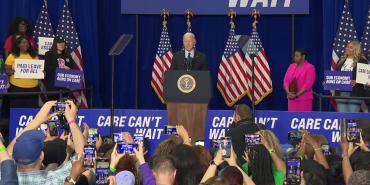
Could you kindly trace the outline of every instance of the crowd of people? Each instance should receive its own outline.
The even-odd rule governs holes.
[[[89,129],[87,124],[79,126],[76,121],[78,109],[73,101],[67,100],[65,111],[61,112],[52,111],[57,101],[47,101],[31,122],[6,146],[0,141],[1,177],[0,184],[8,185],[67,184],[167,185],[280,185],[287,184],[310,185],[370,185],[370,153],[368,145],[370,140],[369,127],[363,127],[359,142],[348,142],[345,136],[340,142],[341,156],[332,147],[329,151],[323,151],[322,145],[327,145],[328,141],[324,136],[312,134],[307,131],[301,131],[302,139],[288,144],[281,144],[275,134],[267,129],[262,125],[253,123],[249,107],[243,104],[236,107],[234,120],[225,138],[230,138],[231,146],[223,145],[223,140],[211,145],[209,149],[202,145],[194,145],[184,127],[180,125],[176,127],[176,135],[170,135],[156,147],[155,151],[148,151],[150,141],[145,138],[139,142],[134,137],[134,133],[120,132],[123,144],[136,144],[133,151],[120,152],[120,143],[116,143],[114,138],[97,135],[96,142],[91,144]],[[42,125],[56,115],[64,117],[69,128],[60,133],[49,125],[43,133]],[[261,139],[252,146],[246,143],[244,138],[246,134],[257,134]],[[102,161],[106,162],[106,171],[102,173]],[[93,147],[93,153],[89,153],[86,147]]]

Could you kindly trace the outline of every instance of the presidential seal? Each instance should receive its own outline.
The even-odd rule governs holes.
[[[178,89],[182,92],[188,94],[186,93],[190,93],[195,89],[196,85],[196,82],[193,76],[189,75],[190,74],[186,74],[184,75],[183,75],[178,79],[177,84]]]

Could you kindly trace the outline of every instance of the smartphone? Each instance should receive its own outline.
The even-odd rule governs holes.
[[[50,120],[47,122],[47,126],[49,130],[50,135],[53,136],[57,136],[59,135],[58,130],[58,122],[54,120]]]
[[[166,125],[164,129],[164,131],[165,135],[177,135],[177,130],[175,126]]]
[[[47,133],[48,125],[44,123],[40,125],[40,129],[45,135],[46,137]]]
[[[325,156],[330,155],[330,146],[328,145],[321,145],[321,147],[322,151]]]
[[[357,124],[356,120],[348,119],[346,121],[345,127],[346,125],[346,132],[347,140],[350,142],[354,142],[358,143],[360,141],[360,137],[361,129],[359,129]]]
[[[96,159],[95,152],[95,147],[92,145],[88,145],[84,146],[84,151],[83,149],[84,157],[83,166],[86,168],[93,168],[95,163],[95,157]]]
[[[98,132],[97,128],[90,128],[88,131],[89,134],[88,135],[87,143],[90,145],[95,145],[98,139]]]
[[[248,134],[246,135],[245,136],[245,141],[246,145],[248,148],[249,149],[253,148],[256,145],[261,143],[261,136],[258,134]]]
[[[135,133],[134,136],[134,143],[138,144],[139,142],[143,143],[144,141],[144,135],[141,133]]]
[[[203,146],[204,148],[204,144],[205,146],[204,140],[199,140],[195,142],[195,145],[198,146]]]
[[[122,154],[126,153],[130,155],[134,154],[134,148],[136,148],[139,146],[136,144],[130,144],[118,143],[117,146],[117,152],[118,154]]]
[[[123,142],[124,139],[123,138],[122,133],[113,133],[113,136],[114,142],[119,143]]]
[[[232,144],[231,139],[230,137],[225,137],[221,139],[222,153],[222,157],[225,158],[230,158],[231,154],[231,148]]]
[[[301,162],[299,158],[289,158],[286,163],[287,170],[286,175],[286,181],[287,185],[300,185],[301,181],[300,172],[301,174]]]
[[[99,185],[108,185],[109,169],[109,159],[103,157],[101,158],[97,158],[96,165],[96,184]]]
[[[292,131],[288,132],[288,140],[291,141],[301,141],[302,139],[303,133],[299,131]]]
[[[63,98],[59,101],[57,101],[56,106],[55,106],[53,111],[56,112],[60,112],[64,113],[66,108],[66,101],[67,99],[65,98]]]

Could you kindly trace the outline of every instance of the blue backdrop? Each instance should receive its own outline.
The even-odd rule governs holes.
[[[161,30],[161,17],[157,15],[120,15],[120,0],[69,0],[70,6],[80,38],[85,62],[85,73],[88,86],[94,85],[94,108],[110,107],[110,77],[111,66],[108,51],[120,34],[125,33],[132,33],[135,37],[123,55],[117,58],[116,89],[116,107],[122,108],[161,109],[165,108],[156,96],[150,84],[152,66]],[[292,48],[303,47],[308,49],[310,62],[315,65],[318,76],[314,90],[322,93],[321,83],[324,69],[329,69],[331,58],[331,46],[343,6],[344,0],[310,0],[310,15],[296,15],[262,16],[259,21],[258,30],[269,60],[270,67],[272,71],[273,86],[274,90],[256,109],[263,109],[286,110],[287,105],[282,87],[282,82],[286,69],[291,62]],[[221,57],[226,41],[229,29],[228,18],[224,16],[194,16],[192,23],[192,30],[197,36],[197,48],[207,54],[213,82],[215,84],[216,76]],[[34,25],[42,4],[42,0],[2,0],[0,15],[0,45],[3,46],[8,26],[11,20],[16,16],[26,16]],[[182,34],[186,31],[185,16],[169,16],[169,32],[174,50],[179,50],[182,46]],[[362,35],[370,2],[366,0],[351,0],[350,7],[360,39]],[[56,28],[64,0],[49,0],[48,5],[49,12],[53,26]],[[236,22],[236,33],[241,34],[250,34],[252,20],[250,16],[238,16]],[[210,109],[226,109],[227,107],[218,90],[214,88],[214,96],[210,104]],[[316,100],[314,109],[318,110],[318,104]],[[241,102],[249,102],[246,96]]]

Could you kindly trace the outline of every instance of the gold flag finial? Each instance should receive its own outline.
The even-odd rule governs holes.
[[[252,12],[252,16],[254,19],[253,23],[252,24],[253,29],[256,30],[257,28],[258,20],[257,20],[259,16],[260,18],[260,12],[256,9],[255,8]]]
[[[191,17],[195,16],[194,15],[192,11],[188,9],[185,11],[185,15],[187,19],[187,32],[191,32]]]
[[[162,22],[163,28],[167,28],[167,19],[169,15],[169,11],[165,9],[164,8],[161,12],[161,16],[163,17],[163,21]]]
[[[235,28],[235,24],[234,19],[236,16],[236,12],[233,10],[230,10],[228,13],[229,18],[230,16],[230,25],[233,30]]]

